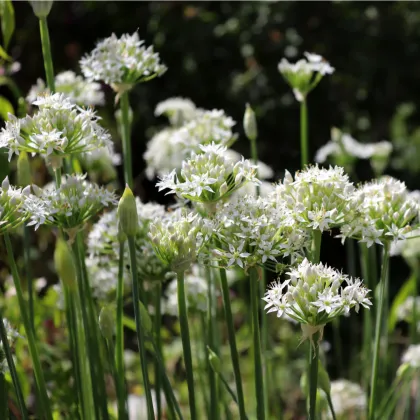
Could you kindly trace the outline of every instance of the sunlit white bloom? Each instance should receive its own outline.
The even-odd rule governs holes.
[[[397,241],[405,238],[407,233],[412,229],[412,224],[417,222],[419,211],[419,202],[411,197],[404,183],[391,177],[385,177],[362,185],[353,192],[351,199],[355,210],[353,220],[341,227],[341,236],[343,239],[347,237],[352,237],[362,242],[366,242],[368,247],[375,243],[382,244],[385,242]]]
[[[163,74],[167,68],[160,61],[159,54],[154,52],[153,46],[145,47],[144,41],[140,40],[137,31],[131,35],[125,33],[119,38],[114,34],[98,43],[94,49],[80,60],[80,64],[82,72],[87,79],[91,81],[103,81],[111,86],[118,91],[129,89],[137,83],[144,82],[152,79]]]
[[[101,147],[111,147],[111,138],[108,132],[98,124],[99,118],[92,109],[83,109],[73,104],[69,98],[60,93],[51,95],[40,96],[33,104],[39,107],[38,111],[33,117],[27,116],[21,119],[9,114],[9,119],[0,134],[0,146],[8,150],[9,158],[22,151],[43,156],[54,168],[60,167],[62,158],[74,154],[91,152]]]
[[[415,369],[419,369],[420,367],[420,345],[410,345],[403,355],[402,360],[402,364],[408,365],[409,368]]]
[[[277,201],[284,204],[298,224],[306,228],[323,231],[342,225],[350,215],[352,211],[352,206],[351,195],[354,188],[343,168],[337,167],[325,169],[312,166],[300,171],[296,172],[294,180],[291,174],[287,170],[283,182],[276,187],[274,195]]]
[[[88,82],[81,76],[76,74],[72,71],[65,71],[56,75],[55,80],[55,92],[59,93],[63,93],[74,103],[81,106],[90,106],[105,105],[105,97],[100,84],[96,82]],[[31,104],[36,101],[37,97],[50,92],[44,81],[39,78],[36,85],[32,86],[26,98],[26,101]]]
[[[401,255],[409,264],[415,267],[420,256],[420,229],[418,228],[407,233],[404,240],[400,240],[391,244],[390,253],[391,256]]]
[[[223,198],[228,196],[248,181],[257,185],[261,182],[256,178],[256,166],[252,165],[250,161],[243,158],[237,162],[230,160],[226,153],[226,147],[214,143],[204,146],[200,146],[201,154],[192,153],[191,157],[183,162],[179,175],[175,170],[165,176],[156,184],[159,187],[159,191],[167,189],[169,190],[168,194],[173,193],[180,197],[194,201],[205,203],[213,203]]]
[[[323,76],[333,73],[335,69],[320,55],[305,52],[305,58],[300,60],[295,63],[290,63],[287,59],[283,58],[279,64],[278,69],[292,89],[295,96],[298,101],[303,101],[309,92],[319,83]]]
[[[259,179],[264,180],[269,179],[274,177],[274,172],[272,168],[264,162],[258,161],[257,163],[258,177]],[[226,153],[232,160],[237,161],[241,160],[242,156],[237,152],[231,149],[227,149]]]
[[[173,97],[165,100],[157,104],[155,111],[155,116],[159,116],[164,115],[168,117],[172,126],[177,127],[181,126],[186,122],[193,119],[197,113],[197,109],[194,103],[190,99],[179,97]]]
[[[358,313],[360,306],[369,309],[371,302],[368,296],[369,290],[364,287],[361,280],[352,278],[340,272],[321,263],[316,265],[305,259],[298,267],[289,269],[287,280],[272,283],[262,299],[266,302],[267,313],[275,312],[279,318],[286,314],[301,324],[304,336],[312,341],[312,335],[317,332],[322,333],[324,325],[340,315],[348,314],[352,308]]]

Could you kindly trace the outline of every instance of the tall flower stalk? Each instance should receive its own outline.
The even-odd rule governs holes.
[[[309,150],[308,139],[308,118],[307,103],[305,98],[300,103],[300,136],[301,158],[301,168],[304,168],[309,162],[309,153],[308,148]]]

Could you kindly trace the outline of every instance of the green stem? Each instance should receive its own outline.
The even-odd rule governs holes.
[[[26,311],[27,303],[24,298],[21,286],[21,282],[14,257],[11,241],[8,233],[4,233],[4,238],[13,279],[21,315],[28,343],[29,351],[31,356],[39,398],[40,411],[44,414],[44,418],[48,420],[52,420],[52,415],[44,377],[39,358],[38,350],[33,330],[28,315]]]
[[[336,420],[336,416],[332,401],[331,396],[328,392],[327,396],[327,400],[330,410],[332,417],[333,420]]]
[[[131,274],[132,280],[132,290],[134,309],[138,345],[140,353],[140,359],[147,406],[148,418],[150,420],[154,420],[155,418],[150,384],[148,375],[144,331],[142,325],[139,301],[139,294],[138,275],[135,244],[134,237],[130,236],[129,235],[128,240],[130,259]]]
[[[58,169],[54,170],[54,174],[55,178],[56,186],[57,189],[60,188],[61,184],[61,168],[56,168]]]
[[[312,263],[317,264],[320,262],[320,254],[321,248],[322,232],[319,230],[313,230],[312,233],[313,238],[312,241]]]
[[[7,362],[15,391],[20,411],[23,419],[28,420],[28,416],[26,408],[22,390],[18,376],[13,359],[12,353],[8,341],[6,329],[4,325],[3,316],[0,309],[0,339],[2,346]],[[4,381],[4,375],[0,374],[1,377]],[[7,397],[6,399],[6,409],[7,407]],[[6,384],[3,385],[6,386]]]
[[[123,151],[124,173],[124,181],[132,190],[133,186],[132,164],[131,141],[131,134],[129,116],[129,92],[127,91],[122,93],[120,97],[120,106],[122,117],[122,141]]]
[[[225,388],[232,398],[235,403],[238,404],[238,401],[236,396],[234,392],[231,388],[229,384],[221,372],[218,372],[218,375],[222,383],[224,384]]]
[[[223,302],[226,321],[227,326],[231,357],[235,380],[238,403],[240,419],[244,420],[247,418],[245,408],[244,398],[238,353],[236,341],[235,331],[231,306],[228,283],[225,269],[220,268],[220,276]]]
[[[251,302],[252,324],[253,342],[254,365],[255,371],[255,385],[257,408],[257,420],[265,420],[265,409],[264,386],[262,362],[260,334],[259,321],[259,304],[260,302],[258,288],[258,273],[256,267],[251,267],[249,271],[251,287],[251,294],[250,298]]]
[[[300,104],[300,130],[301,152],[301,168],[303,168],[309,163],[308,156],[308,121],[307,108],[306,99],[303,99]]]
[[[125,377],[124,358],[124,338],[123,315],[124,293],[124,253],[125,243],[120,241],[119,248],[118,282],[117,285],[117,298],[116,321],[116,334],[115,357],[116,377],[116,381],[118,405],[118,418],[121,420],[128,419],[126,395]]]
[[[204,313],[200,310],[200,331],[195,333],[195,340],[203,345],[200,354],[197,358],[199,360],[206,360],[206,368],[207,372],[212,369],[208,358],[207,337],[206,333],[207,325],[207,321]],[[210,418],[210,404],[208,396],[208,386],[206,381],[204,381],[204,375],[198,375],[198,379],[201,389],[201,393],[203,401],[203,404],[205,408],[205,412],[208,418]]]
[[[213,286],[211,272],[209,267],[204,268],[206,269],[207,293],[207,344],[217,355],[219,350],[215,348],[214,331],[214,325],[213,302]],[[220,418],[219,405],[219,401],[217,393],[216,375],[211,366],[208,370],[210,389],[210,418]]]
[[[155,319],[154,317],[156,347],[160,355],[162,354],[162,348],[161,325],[161,292],[162,288],[159,280],[155,286]],[[157,413],[157,419],[160,420],[162,416],[162,404],[161,400],[162,374],[159,362],[156,358],[155,363],[155,390]]]
[[[387,321],[383,319],[386,281],[388,271],[389,255],[389,243],[385,241],[384,246],[381,276],[379,287],[380,287],[379,301],[376,316],[375,335],[374,348],[373,361],[371,373],[371,381],[369,405],[369,419],[373,420],[375,416],[375,410],[377,402],[378,370],[380,354],[380,347],[382,332],[382,322],[387,326]]]
[[[35,326],[34,301],[33,284],[31,268],[30,253],[30,229],[28,226],[24,226],[23,231],[23,241],[24,255],[24,259],[26,274],[26,280],[28,293],[29,305],[29,318],[35,333]]]
[[[55,86],[53,64],[51,50],[50,40],[48,26],[46,17],[39,19],[40,34],[41,40],[44,63],[47,85],[52,94],[55,92]]]
[[[318,373],[319,345],[318,341],[319,333],[315,333],[313,337],[313,343],[309,343],[309,420],[316,420],[316,401],[317,391]]]
[[[8,385],[4,374],[0,372],[0,418],[5,419],[9,419],[8,400]],[[25,413],[21,410],[22,415],[22,419],[27,420],[26,411]]]
[[[419,294],[418,286],[419,276],[419,267],[416,261],[416,265],[413,271],[415,277],[413,295],[412,318],[410,333],[411,340],[411,344],[414,344],[418,342],[418,331],[419,315],[417,304],[417,298]]]
[[[185,295],[184,272],[177,272],[177,291],[179,314],[179,319],[181,332],[181,336],[184,355],[184,359],[187,377],[189,399],[189,403],[191,420],[196,420],[197,418],[195,398],[193,369],[190,338],[188,322],[188,315]]]

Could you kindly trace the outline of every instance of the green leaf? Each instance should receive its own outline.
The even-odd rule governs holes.
[[[6,121],[7,119],[8,121],[8,113],[15,114],[14,109],[11,103],[5,98],[1,96],[0,97],[0,118]]]
[[[0,46],[0,58],[2,58],[7,61],[12,61],[11,57],[8,55],[2,46]]]
[[[1,26],[3,38],[4,45],[4,49],[7,50],[15,29],[15,17],[13,5],[11,0],[1,0],[0,12],[1,18]]]
[[[397,312],[400,305],[411,295],[415,294],[416,280],[416,275],[414,271],[400,289],[398,293],[395,297],[392,304],[389,315],[388,324],[388,331],[391,332],[393,331],[398,320],[397,316]]]

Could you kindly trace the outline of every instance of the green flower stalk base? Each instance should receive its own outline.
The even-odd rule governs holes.
[[[300,130],[301,152],[301,166],[302,170],[309,162],[308,155],[308,119],[306,99],[303,99],[300,104]]]

